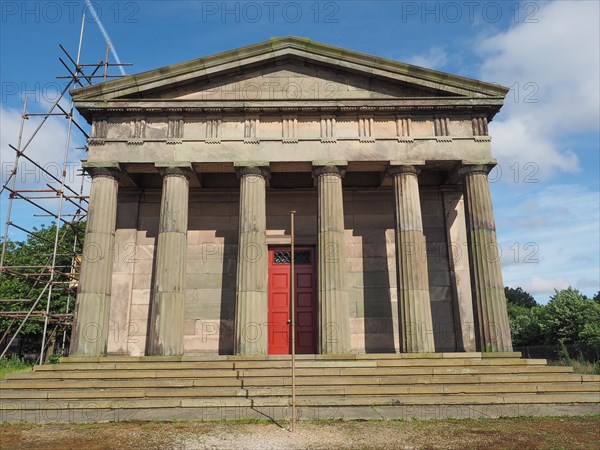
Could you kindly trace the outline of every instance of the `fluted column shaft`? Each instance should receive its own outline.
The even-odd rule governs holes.
[[[150,344],[149,349],[151,355],[174,356],[183,354],[184,317],[185,299],[185,283],[189,194],[189,179],[191,172],[189,168],[174,167],[160,169],[163,180],[160,214],[155,266],[155,276],[151,320]]]
[[[462,170],[469,248],[473,294],[475,314],[477,318],[477,331],[481,351],[512,351],[512,344],[502,277],[500,257],[496,235],[488,177],[488,166],[465,166]]]
[[[240,181],[239,237],[238,246],[236,300],[235,341],[235,353],[239,355],[263,355],[268,353],[268,336],[267,332],[268,312],[267,280],[268,274],[268,264],[266,240],[266,180],[269,176],[269,169],[257,167],[244,167],[237,170]]]
[[[87,169],[92,178],[92,182],[84,241],[75,320],[73,330],[71,349],[71,354],[79,356],[101,356],[106,354],[110,305],[117,204],[119,169],[115,167],[111,168],[103,167],[92,167]]]
[[[314,170],[313,175],[317,178],[318,200],[318,264],[319,350],[320,354],[341,354],[350,352],[349,313],[346,267],[342,181],[344,170],[334,166],[325,166]]]
[[[389,170],[393,180],[395,203],[395,229],[398,305],[400,340],[400,352],[435,352],[429,287],[425,236],[423,230],[417,170],[414,166],[392,166]]]

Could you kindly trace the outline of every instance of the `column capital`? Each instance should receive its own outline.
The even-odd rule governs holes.
[[[234,168],[239,179],[246,176],[258,176],[263,178],[266,180],[270,179],[271,172],[268,166],[239,166]]]
[[[155,166],[160,174],[163,178],[169,176],[179,176],[187,178],[189,180],[194,173],[192,166],[190,162],[156,162]]]
[[[86,162],[82,162],[82,169],[86,172],[93,178],[101,177],[105,177],[113,179],[119,181],[123,173],[121,170],[119,163],[114,162],[106,163],[90,162],[84,161]]]
[[[421,171],[421,168],[417,166],[413,165],[389,165],[387,169],[387,173],[391,176],[406,174],[413,175],[417,176]]]
[[[466,161],[462,161],[462,165],[458,167],[458,173],[460,177],[463,177],[470,174],[478,173],[488,175],[491,170],[496,166],[496,160],[492,161],[472,162]]]
[[[317,178],[324,175],[334,175],[339,177],[343,179],[346,173],[346,166],[330,165],[323,166],[313,167],[312,174],[313,178]]]

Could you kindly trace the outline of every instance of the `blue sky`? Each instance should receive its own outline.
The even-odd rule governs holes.
[[[591,295],[599,289],[600,253],[599,137],[600,17],[598,1],[518,2],[514,1],[442,2],[396,1],[205,2],[153,1],[98,1],[92,3],[121,60],[135,65],[125,70],[131,74],[258,42],[277,36],[296,35],[338,46],[500,84],[511,87],[505,106],[489,127],[499,167],[493,174],[492,190],[506,286],[522,286],[544,303],[554,289],[572,285]],[[60,81],[54,77],[64,72],[58,60],[60,42],[75,55],[82,13],[87,8],[84,1],[0,2],[0,75],[2,86],[2,105],[0,127],[3,180],[15,155],[6,145],[16,143],[23,93],[30,92],[30,111],[45,109],[54,99]],[[28,149],[27,153],[54,168],[61,162],[66,131],[65,120],[55,118],[45,125],[38,141]],[[105,40],[88,11],[81,62],[96,62],[104,58]],[[42,223],[48,218],[31,219],[32,211],[17,201],[12,217],[16,223]],[[77,185],[75,175],[83,141],[77,137],[70,152],[69,174]],[[33,186],[35,173],[19,180],[25,186]],[[36,120],[31,118],[26,125],[25,136],[33,130]],[[0,209],[4,225],[7,204],[5,196]]]

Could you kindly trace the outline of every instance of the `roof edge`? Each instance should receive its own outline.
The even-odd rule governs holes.
[[[277,52],[288,48],[316,55],[335,58],[342,64],[347,63],[357,64],[364,67],[371,73],[377,72],[408,76],[425,81],[462,89],[479,95],[504,97],[509,92],[509,88],[500,85],[409,64],[338,47],[294,36],[284,36],[239,48],[139,73],[81,88],[71,90],[70,93],[75,101],[108,96],[123,90],[143,91],[143,86],[161,80],[179,79],[188,76],[202,76],[202,72],[220,65],[231,65],[244,59]]]

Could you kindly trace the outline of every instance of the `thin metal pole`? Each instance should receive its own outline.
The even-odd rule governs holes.
[[[75,278],[75,268],[77,257],[76,253],[78,241],[78,235],[76,231],[74,234],[73,248],[72,250],[71,269],[72,273],[71,278],[71,283]],[[85,180],[85,176],[82,172],[80,182],[80,187],[79,208],[76,212],[78,215],[82,210],[86,212],[88,211],[81,207],[83,196]],[[64,357],[68,325],[65,325],[63,332],[61,352]],[[66,314],[69,314],[70,308],[71,298],[72,296],[70,290],[68,293],[66,308]],[[78,277],[77,280],[78,283]]]
[[[15,332],[3,351],[0,355],[0,359],[5,355],[8,350],[10,346],[25,324],[27,320],[41,299],[49,284],[46,284],[34,303],[31,307],[27,314],[23,319],[17,330]]]
[[[46,341],[46,336],[53,289],[53,282],[55,274],[55,269],[59,243],[59,239],[61,226],[60,226],[64,195],[64,191],[66,183],[66,170],[68,162],[72,128],[73,123],[74,101],[71,99],[68,119],[67,132],[63,160],[61,179],[60,193],[58,199],[58,207],[56,229],[54,239],[54,245],[51,268],[50,277],[48,281],[49,287],[47,296],[46,309],[40,352],[39,364],[43,364]],[[79,65],[79,61],[81,50],[83,36],[85,17],[83,15],[76,63]],[[72,79],[72,86],[75,87],[77,78]]]
[[[47,114],[44,117],[33,132],[29,139],[23,146],[19,146],[20,152],[23,153],[28,147],[44,124],[48,119],[51,115],[54,110],[64,95],[69,89],[71,85],[69,82],[64,88],[57,98]],[[16,171],[12,171],[7,178],[4,184],[0,190],[0,194],[6,189],[8,188],[8,184],[11,179],[16,176]]]
[[[109,52],[111,44],[110,41],[107,40],[106,45],[106,51],[104,69],[103,79],[105,82],[107,78],[107,74],[109,66],[108,60],[109,56]]]
[[[81,24],[79,41],[77,54],[75,67],[76,65],[76,71],[79,70],[80,66],[80,59],[82,46],[83,38],[85,23],[86,13],[85,15],[85,11],[82,15],[82,19]]]
[[[9,334],[16,319],[14,318],[12,318],[6,330],[0,339],[0,346],[5,339],[8,335]]]
[[[295,215],[296,211],[290,211],[291,231],[291,274],[290,278],[291,300],[291,352],[292,376],[292,418],[291,429],[294,433],[296,422],[296,400],[295,396],[296,392],[295,373],[295,357],[296,353],[295,344],[295,271],[295,231],[294,227],[295,223]]]

